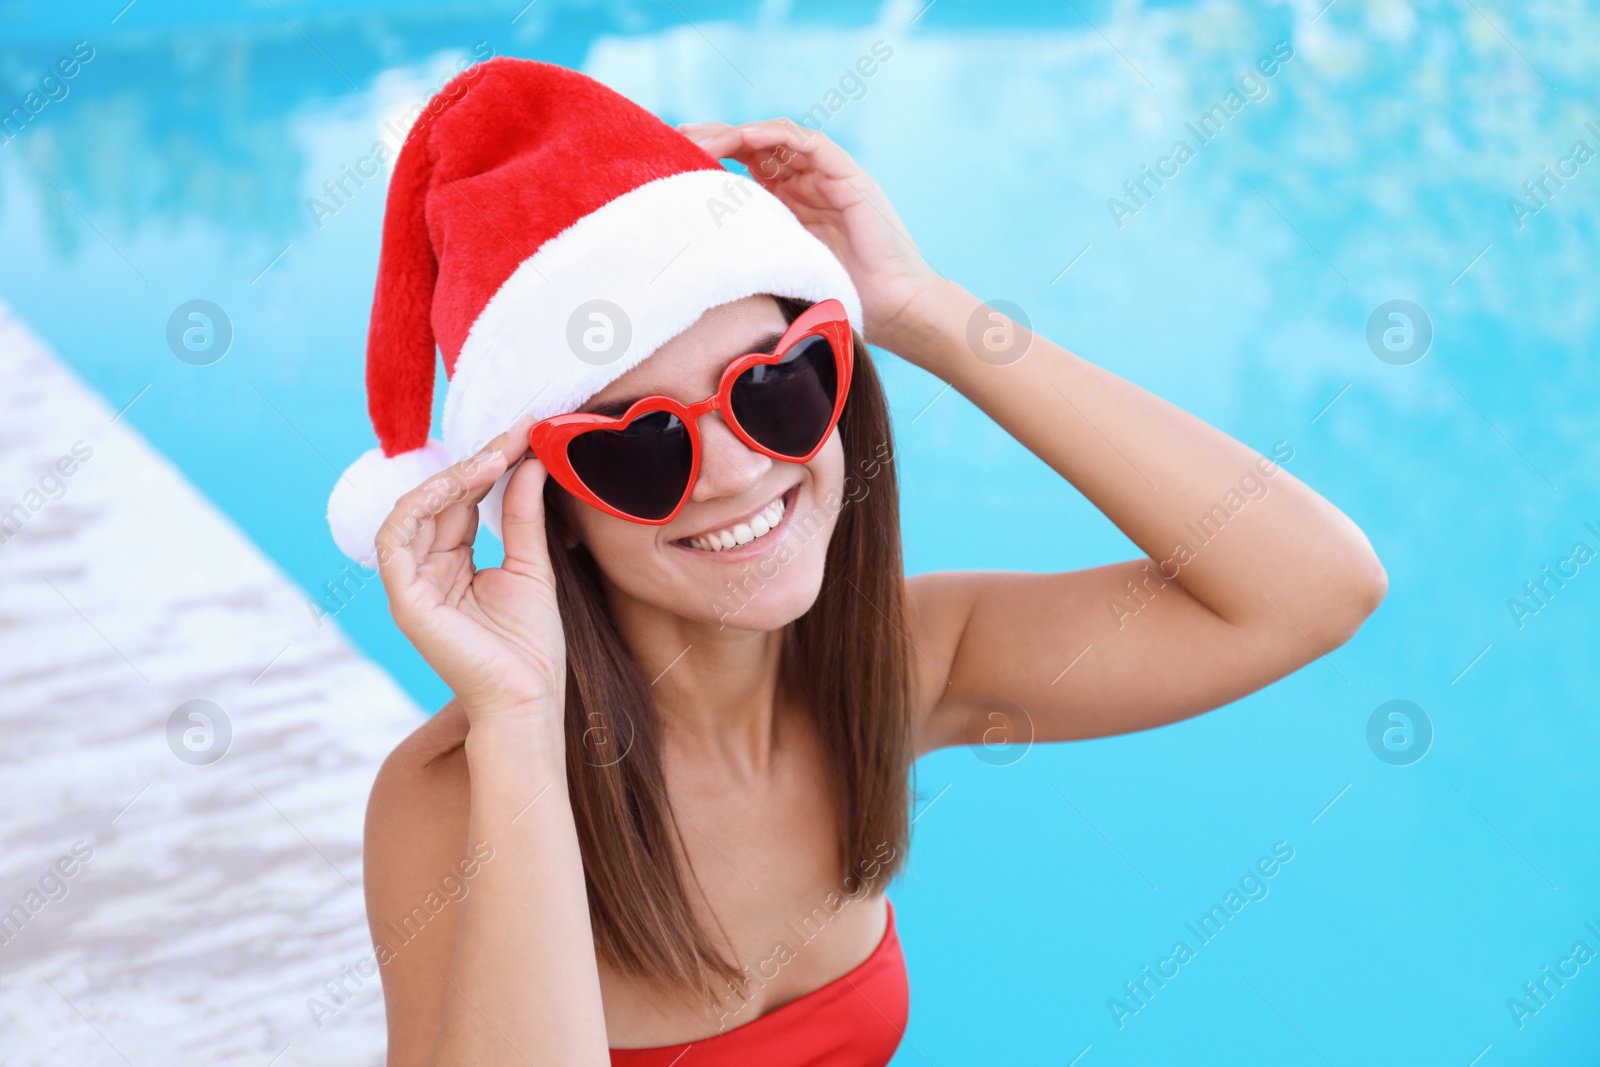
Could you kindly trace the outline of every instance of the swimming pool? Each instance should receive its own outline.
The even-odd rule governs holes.
[[[787,5],[494,3],[209,5],[119,1],[89,15],[35,2],[5,5],[0,113],[25,108],[0,141],[0,296],[305,589],[307,627],[336,623],[430,708],[446,694],[389,622],[380,587],[347,572],[321,517],[336,472],[368,446],[361,361],[383,201],[382,179],[347,179],[459,62],[489,53],[549,59],[582,68],[673,121],[807,114],[883,184],[933,265],[982,297],[1015,302],[1040,331],[1272,453],[1366,529],[1390,573],[1390,598],[1353,642],[1268,690],[1208,716],[1146,734],[1019,753],[942,752],[921,762],[912,869],[892,890],[912,975],[912,1025],[896,1063],[1515,1063],[1571,1063],[1600,1044],[1600,979],[1572,953],[1576,941],[1600,952],[1600,853],[1588,824],[1600,804],[1595,642],[1600,573],[1574,546],[1600,551],[1594,412],[1600,162],[1574,149],[1600,150],[1599,12],[1579,4],[1175,3]],[[909,568],[1073,569],[1129,555],[1126,539],[971,406],[917,369],[882,358],[898,429]],[[184,348],[189,301],[210,301],[215,335]],[[856,58],[887,48],[873,76],[851,77]]]

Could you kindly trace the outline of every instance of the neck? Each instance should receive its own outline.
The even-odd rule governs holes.
[[[612,614],[623,642],[639,665],[664,724],[665,743],[694,758],[717,758],[743,777],[758,777],[768,772],[780,729],[779,683],[785,630],[751,631],[687,619],[641,604],[612,588],[607,590]]]

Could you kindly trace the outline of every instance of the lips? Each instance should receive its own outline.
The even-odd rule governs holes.
[[[722,527],[679,539],[677,543],[694,550],[711,553],[727,552],[745,545],[760,541],[782,525],[784,517],[791,505],[791,498],[796,492],[792,489],[746,518]]]

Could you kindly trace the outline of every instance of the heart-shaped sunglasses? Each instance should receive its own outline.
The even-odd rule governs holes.
[[[637,400],[619,417],[583,412],[557,415],[536,423],[529,431],[530,445],[556,482],[577,498],[613,516],[648,525],[666,525],[681,511],[697,478],[703,447],[697,420],[715,410],[734,434],[753,450],[782,461],[805,464],[819,452],[839,420],[849,388],[853,364],[852,330],[843,303],[831,298],[809,307],[790,325],[771,353],[752,353],[734,358],[722,372],[716,394],[689,406],[669,397],[654,394]]]

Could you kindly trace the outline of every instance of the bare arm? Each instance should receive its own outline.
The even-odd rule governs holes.
[[[468,891],[424,940],[397,951],[382,970],[390,1020],[390,1065],[609,1064],[609,1054],[580,853],[565,780],[562,717],[565,687],[565,650],[544,537],[543,468],[531,456],[512,477],[505,495],[503,567],[474,571],[471,553],[479,502],[504,470],[527,452],[524,422],[493,442],[486,452],[457,465],[401,499],[378,539],[380,571],[396,623],[455,693],[469,723],[463,751],[470,784],[465,812],[430,806],[449,793],[437,779],[449,768],[384,768],[369,810],[370,918],[376,934],[439,878],[437,869],[469,856],[479,861]]]
[[[436,1064],[609,1063],[597,968],[577,836],[569,803],[560,740],[532,723],[505,723],[473,728],[465,743],[471,774],[468,842],[489,842],[494,848],[494,861],[485,865],[472,894],[464,901],[436,1057]]]
[[[985,701],[1010,701],[1024,708],[1037,740],[1067,740],[1144,729],[1213,708],[1268,684],[1345,642],[1384,597],[1386,577],[1365,536],[1345,515],[1280,467],[1292,447],[1268,458],[1156,396],[1012,323],[942,278],[900,320],[893,341],[899,350],[958,389],[1095,504],[1144,552],[1147,558],[1059,575],[928,574],[910,582],[914,641],[925,642],[923,750],[973,741],[967,726]],[[978,358],[968,346],[967,323],[976,313],[1001,341],[1027,347],[1019,360],[1001,365]]]

